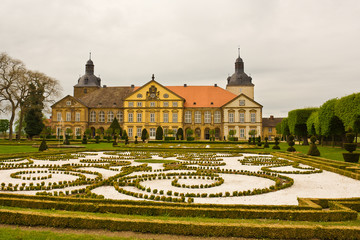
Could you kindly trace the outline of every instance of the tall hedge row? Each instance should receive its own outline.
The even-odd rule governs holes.
[[[307,121],[307,131],[309,135],[321,135],[321,131],[319,119],[319,111],[314,111],[310,116]]]
[[[308,134],[307,129],[307,121],[310,116],[313,112],[318,111],[318,108],[306,108],[302,109],[299,109],[293,110],[288,113],[288,122],[290,133],[298,136],[302,136],[304,144],[307,145],[307,138]]]
[[[360,115],[360,93],[355,93],[341,98],[336,102],[335,107],[335,115],[339,117],[342,122],[343,122],[346,129],[350,127],[353,128],[354,122],[357,116]]]
[[[336,99],[331,99],[327,101],[320,107],[319,112],[319,116],[318,114],[320,125],[321,131],[321,135],[325,136],[329,136],[332,134],[331,131],[331,121],[335,116],[335,107],[337,101],[339,101],[335,98]]]

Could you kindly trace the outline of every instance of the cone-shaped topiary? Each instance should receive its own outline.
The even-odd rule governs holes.
[[[156,131],[156,140],[163,140],[163,130],[161,126],[158,126],[157,130]]]
[[[99,143],[100,137],[101,136],[96,135],[98,136],[95,136],[96,141],[94,142]]]
[[[278,147],[279,143],[279,137],[275,137],[274,139],[275,141],[274,145],[275,144],[272,148],[273,149],[280,149],[279,145]]]
[[[293,135],[289,135],[288,138],[288,142],[289,148],[286,150],[289,152],[295,152],[296,150],[293,146],[295,145],[294,138],[294,136]]]
[[[138,139],[137,141],[138,136],[135,136],[135,142],[133,143],[138,144]]]
[[[265,148],[269,148],[268,137],[265,137],[264,149]]]
[[[65,139],[63,143],[65,145],[70,145],[70,141],[69,140],[70,136],[69,135],[65,135]]]
[[[86,134],[83,135],[82,144],[87,144],[87,138]]]
[[[257,146],[262,146],[261,138],[259,135],[257,138]]]
[[[39,151],[44,151],[48,149],[47,142],[46,144],[45,138],[44,138],[41,143],[39,147]]]
[[[313,136],[310,138],[311,144],[310,142],[310,147],[308,151],[307,155],[316,156],[320,156],[320,153],[315,143],[317,139],[315,136]]]

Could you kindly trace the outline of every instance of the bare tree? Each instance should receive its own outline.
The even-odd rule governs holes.
[[[11,113],[9,124],[10,124],[9,129],[9,140],[12,140],[13,136],[13,125],[18,107],[19,107],[20,103],[18,100],[20,99],[21,91],[19,91],[18,87],[21,86],[21,82],[24,80],[25,68],[24,64],[21,61],[13,59],[5,53],[1,53],[0,56],[0,103],[4,103],[7,104],[4,111],[9,110]]]

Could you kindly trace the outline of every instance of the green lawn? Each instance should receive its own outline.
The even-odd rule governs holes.
[[[99,234],[92,234],[70,233],[64,234],[66,233],[61,233],[49,231],[35,230],[26,230],[18,228],[0,227],[0,239],[15,240],[20,240],[18,239],[27,240],[50,240],[48,239],[55,240],[135,240],[140,238],[113,237],[106,236]]]
[[[0,145],[0,154],[6,154],[17,153],[34,152],[38,152],[38,149],[33,147],[30,145]]]

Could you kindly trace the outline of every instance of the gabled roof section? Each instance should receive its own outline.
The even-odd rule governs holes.
[[[56,105],[67,99],[70,99],[77,102],[86,107],[88,107],[83,101],[70,95],[68,95],[66,96],[53,104],[51,107],[52,108],[56,106],[54,105]]]
[[[86,104],[89,108],[116,108],[123,107],[123,103],[124,99],[132,93],[133,93],[134,89],[135,88],[127,87],[103,87],[105,88],[100,88],[97,90],[80,98],[80,100]]]
[[[284,118],[277,118],[272,117],[268,118],[262,118],[262,123],[263,127],[276,127],[276,126],[279,122],[280,124],[283,119]]]
[[[241,94],[232,99],[224,104],[223,106],[227,105],[232,102],[242,97],[244,97],[248,100],[256,104],[256,105],[260,105],[258,106],[263,107],[262,105],[257,102],[246,95],[242,93]]]
[[[209,107],[220,107],[232,99],[236,97],[236,95],[220,87],[216,86],[167,86],[167,88],[171,90],[180,96],[185,99],[184,107],[200,108]]]
[[[144,86],[138,87],[134,87],[134,91],[131,93],[134,94],[142,89],[147,87],[153,83],[155,83],[172,93],[176,96],[180,98],[180,99],[184,99],[183,97],[175,92],[170,88],[166,86],[164,86],[156,81],[154,80],[150,80],[150,81],[143,85]],[[129,96],[132,94],[127,95]]]

